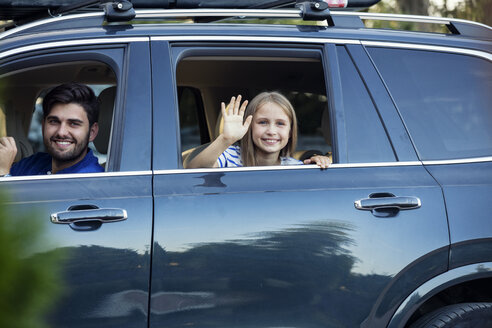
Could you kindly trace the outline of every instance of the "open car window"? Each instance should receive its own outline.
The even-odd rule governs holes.
[[[100,164],[105,167],[108,160],[112,127],[113,114],[116,91],[116,76],[111,67],[104,62],[89,60],[30,65],[27,63],[23,65],[18,64],[6,65],[1,68],[0,75],[0,136],[12,136],[15,140],[18,151],[14,163],[19,161],[36,153],[45,151],[44,147],[41,127],[43,118],[42,107],[43,97],[54,87],[62,83],[75,82],[86,84],[94,91],[100,104],[99,119],[99,132],[95,140],[89,146],[97,157]]]
[[[296,152],[290,156],[301,160],[313,154],[324,154],[331,156],[332,152],[330,118],[323,69],[322,54],[319,49],[286,49],[282,52],[278,49],[247,49],[196,49],[181,52],[176,68],[176,76],[179,106],[181,148],[184,167],[195,156],[209,143],[219,136],[223,127],[220,106],[221,102],[228,103],[232,96],[242,95],[243,99],[251,101],[258,94],[265,91],[275,91],[284,95],[292,104],[296,114],[298,134]]]

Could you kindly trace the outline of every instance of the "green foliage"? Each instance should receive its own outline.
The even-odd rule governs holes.
[[[463,0],[456,5],[456,7],[449,9],[447,6],[447,2],[446,0],[442,6],[436,6],[436,10],[444,17],[449,17],[465,19],[483,23],[492,26],[492,0]]]
[[[383,0],[370,8],[368,12],[381,13],[408,14],[415,15],[427,15],[456,18],[469,20],[486,24],[492,26],[492,0],[462,0],[455,3],[447,0],[439,1],[432,0],[411,2],[406,0]],[[396,24],[393,22],[386,23],[377,21],[373,27],[381,27],[377,24]],[[393,25],[389,28],[396,28]],[[411,29],[404,27],[402,29]],[[451,3],[455,4],[454,8]],[[417,3],[421,5],[419,7]]]
[[[0,327],[18,328],[47,327],[43,322],[47,312],[61,291],[59,275],[59,261],[62,255],[60,251],[41,252],[38,250],[47,250],[45,235],[45,223],[32,213],[23,215],[12,211],[8,204],[6,193],[0,190],[0,315]]]

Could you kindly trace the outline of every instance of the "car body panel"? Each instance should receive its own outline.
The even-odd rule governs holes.
[[[492,216],[484,210],[490,203],[490,195],[492,191],[492,165],[490,162],[455,164],[442,164],[426,165],[427,169],[442,186],[446,202],[450,231],[451,248],[450,257],[450,269],[478,262],[492,261],[491,253],[492,247],[492,241],[490,237],[492,230]]]
[[[60,327],[96,327],[103,323],[109,326],[120,321],[123,316],[132,327],[147,327],[146,311],[135,312],[131,309],[115,308],[114,304],[121,304],[128,292],[136,290],[146,293],[149,284],[150,262],[149,249],[152,219],[151,175],[131,176],[99,176],[95,174],[91,177],[71,177],[66,174],[64,178],[22,179],[2,182],[2,187],[8,191],[11,200],[8,204],[10,212],[22,217],[40,221],[45,230],[44,234],[49,241],[45,249],[36,250],[41,254],[62,251],[61,269],[63,273],[59,278],[62,290],[62,295],[50,317],[50,325]],[[118,208],[127,210],[128,218],[123,222],[106,223],[99,227],[91,225],[95,230],[89,231],[75,231],[67,224],[55,224],[50,222],[50,214],[69,210],[73,206],[89,206],[101,208]],[[145,298],[141,308],[146,309],[147,302]]]
[[[399,304],[398,300],[430,277],[446,270],[449,238],[441,191],[422,166],[310,169],[237,171],[213,170],[194,173],[160,171],[155,177],[155,212],[151,310],[151,326],[178,326],[187,323],[208,323],[214,326],[247,325],[263,326],[270,325],[330,326],[337,322],[343,326],[356,326],[370,316],[372,305],[377,304],[374,316],[388,318]],[[422,199],[422,207],[415,210],[402,211],[392,218],[377,218],[369,211],[359,211],[354,206],[354,201],[375,192],[390,192],[396,195],[413,195]],[[419,260],[431,251],[445,247],[445,251],[414,271],[406,268],[406,264]],[[348,304],[362,302],[356,310]],[[346,312],[350,307],[351,315]]]

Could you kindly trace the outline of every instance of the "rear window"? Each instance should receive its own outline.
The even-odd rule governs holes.
[[[430,51],[378,48],[373,47],[368,50],[383,78],[401,114],[419,154],[421,160],[440,160],[492,156],[492,63],[482,58],[466,55]]]

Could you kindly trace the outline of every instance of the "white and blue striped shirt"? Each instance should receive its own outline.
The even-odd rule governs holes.
[[[227,148],[219,157],[217,161],[219,167],[223,168],[224,167],[242,167],[243,165],[241,158],[241,150],[239,146],[234,146],[234,145]],[[303,162],[291,157],[280,157],[281,161],[281,165],[296,165],[303,164]]]

